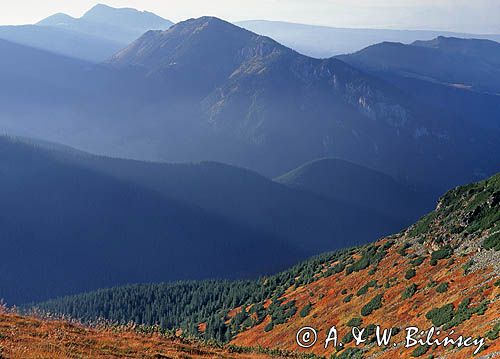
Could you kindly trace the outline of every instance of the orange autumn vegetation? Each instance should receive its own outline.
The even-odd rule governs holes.
[[[464,298],[471,298],[471,307],[477,306],[483,300],[489,300],[488,310],[481,316],[474,315],[468,320],[453,328],[456,333],[466,336],[482,337],[500,321],[500,289],[495,283],[500,278],[492,266],[477,269],[466,274],[463,266],[478,253],[473,251],[460,256],[455,256],[453,261],[445,259],[432,267],[428,256],[420,266],[411,265],[411,258],[416,256],[416,251],[420,255],[427,255],[424,245],[415,245],[406,251],[406,255],[400,254],[401,246],[396,244],[391,248],[374,273],[368,268],[346,276],[343,272],[320,279],[307,285],[289,289],[283,297],[285,301],[295,300],[298,311],[311,302],[312,308],[309,314],[302,318],[298,313],[285,324],[278,325],[266,333],[264,329],[271,319],[267,317],[264,322],[239,334],[232,342],[237,345],[248,346],[260,345],[264,347],[294,350],[300,349],[296,343],[295,338],[297,331],[304,326],[310,326],[319,330],[317,343],[312,349],[301,349],[306,353],[314,353],[328,358],[337,351],[333,347],[324,348],[324,340],[330,327],[335,325],[339,333],[339,340],[352,329],[346,324],[353,318],[361,318],[364,327],[370,324],[379,325],[383,328],[399,327],[402,331],[394,337],[394,342],[403,343],[405,338],[404,326],[414,326],[427,330],[433,325],[425,316],[431,309],[443,306],[448,303],[453,303],[456,308]],[[363,347],[363,358],[411,358],[416,347],[406,349],[400,344],[396,347],[391,346],[383,350],[371,344]],[[430,349],[422,358],[428,358],[432,355],[437,358],[472,358],[473,349],[469,348],[459,350],[439,347]],[[383,306],[366,317],[360,314],[360,309],[378,294],[383,294]],[[476,357],[490,358],[500,354],[500,340],[486,340],[487,348]],[[403,300],[402,295],[406,288],[415,283],[418,289],[412,297]],[[377,281],[378,287],[370,287],[366,294],[357,295],[359,290],[371,280]],[[441,293],[435,291],[438,284],[448,282],[448,291]],[[409,279],[405,279],[405,272],[411,268],[416,269],[416,275]],[[396,243],[403,243],[404,233],[401,238],[396,238]],[[352,298],[347,304],[343,299],[352,294]],[[377,245],[383,245],[388,239],[378,241]],[[391,284],[386,286],[388,279]],[[352,342],[346,346],[353,346]]]
[[[500,174],[488,180],[456,188],[443,196],[434,211],[406,230],[363,248],[354,249],[349,253],[351,266],[339,271],[331,270],[343,259],[335,258],[322,264],[313,280],[290,286],[281,297],[282,302],[293,302],[297,310],[289,319],[273,322],[269,316],[254,326],[241,330],[231,342],[237,345],[271,347],[313,353],[323,358],[357,359],[362,358],[473,358],[489,359],[500,355]],[[429,345],[405,348],[406,328],[411,326],[426,331],[435,326],[441,333],[430,338],[442,340],[448,335],[452,340],[461,335],[465,337],[484,338],[485,344],[480,352],[473,356],[476,346],[458,348]],[[375,345],[373,332],[367,336],[370,340],[354,348],[353,340],[348,335],[353,327],[366,327],[399,328],[388,347]],[[296,342],[297,331],[306,326],[315,328],[318,332],[318,342],[309,349],[301,349]],[[331,326],[336,326],[342,346],[325,348],[325,341]],[[235,315],[239,312],[233,310],[230,314]],[[251,313],[251,304],[246,310]]]
[[[149,358],[190,359],[226,358],[237,359],[260,359],[269,358],[269,355],[254,353],[245,354],[233,353],[228,350],[178,338],[168,338],[159,334],[146,335],[137,333],[131,330],[94,329],[64,321],[45,320],[3,312],[0,316],[0,358],[19,359],[51,359],[84,358],[94,359],[109,358],[137,358],[144,359]]]

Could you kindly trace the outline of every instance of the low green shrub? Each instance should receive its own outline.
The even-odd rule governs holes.
[[[436,288],[436,292],[441,293],[443,293],[447,291],[448,289],[448,282],[442,282],[444,283],[440,283]]]
[[[492,235],[491,235],[483,241],[483,248],[484,248],[488,250],[492,249],[496,251],[500,251],[500,232],[497,232]]]
[[[418,287],[417,286],[417,285],[413,283],[413,284],[406,288],[402,294],[402,298],[404,299],[408,299],[412,297],[416,292]]]
[[[361,315],[363,316],[367,316],[371,314],[374,311],[382,307],[382,302],[383,296],[380,294],[378,294],[369,302],[361,309]]]
[[[414,277],[415,277],[416,273],[415,269],[412,268],[412,269],[407,270],[405,274],[405,279],[409,280],[410,279]]]
[[[300,312],[300,316],[304,318],[304,317],[308,316],[312,308],[312,304],[310,303],[307,304],[307,305],[302,308]]]
[[[362,319],[359,317],[355,317],[353,318],[352,318],[348,321],[347,326],[352,327],[360,327],[362,324]]]

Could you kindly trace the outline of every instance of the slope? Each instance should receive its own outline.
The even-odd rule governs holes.
[[[196,132],[182,143],[180,135],[175,142],[175,153],[203,153],[205,159],[213,159],[254,169],[269,175],[276,175],[316,158],[331,156],[347,160],[391,174],[419,182],[434,183],[439,186],[448,185],[460,178],[467,180],[463,164],[482,150],[474,144],[480,138],[486,139],[481,143],[495,146],[490,133],[479,130],[472,123],[430,106],[424,106],[397,88],[355,69],[336,59],[317,60],[303,56],[265,37],[257,35],[215,18],[206,17],[182,22],[164,32],[149,32],[109,61],[114,67],[141,70],[152,82],[151,96],[162,93],[158,101],[164,104],[164,111],[179,101],[189,101],[189,108],[197,112],[203,129]],[[179,123],[162,131],[181,133]],[[174,152],[174,148],[167,148],[165,152],[166,160]],[[423,178],[430,173],[436,176],[431,182]],[[490,154],[478,156],[484,161]],[[192,126],[190,120],[185,128]],[[463,128],[468,128],[466,137]]]
[[[389,71],[399,73],[409,77],[429,79],[436,82],[450,85],[461,86],[485,92],[500,93],[499,81],[500,77],[500,64],[497,59],[500,55],[500,43],[487,40],[438,37],[429,41],[418,41],[408,45],[387,42],[371,46],[356,53],[337,57],[355,66],[372,71]]]
[[[336,159],[325,158],[310,162],[275,179],[275,181],[293,188],[303,189],[323,196],[346,202],[353,203],[361,207],[370,209],[394,218],[403,218],[408,220],[408,224],[413,222],[430,209],[434,202],[432,194],[421,189],[413,189],[382,173],[348,162]]]
[[[117,178],[80,166],[77,162],[61,161],[54,152],[12,139],[0,137],[0,225],[2,236],[0,247],[0,279],[2,286],[0,296],[10,303],[15,304],[115,285],[140,282],[155,282],[169,280],[215,278],[238,278],[254,276],[281,268],[304,256],[304,252],[297,249],[290,243],[276,236],[258,231],[186,203],[168,198],[133,182]]]
[[[93,62],[101,62],[108,58],[125,46],[125,44],[118,42],[61,28],[48,27],[32,25],[23,25],[19,26],[0,26],[0,38],[6,40],[23,45],[49,51],[66,56]]]
[[[253,282],[198,282],[122,287],[59,299],[40,304],[37,308],[54,313],[62,313],[87,320],[100,316],[118,322],[126,323],[133,317],[138,323],[159,324],[166,328],[181,328],[191,334],[228,341],[238,345],[298,350],[296,334],[301,327],[310,326],[320,331],[317,345],[300,351],[342,358],[372,358],[417,357],[424,354],[447,355],[454,358],[470,358],[475,348],[404,347],[405,327],[416,326],[425,331],[433,325],[444,333],[455,331],[454,339],[459,335],[486,338],[480,357],[494,356],[500,349],[498,339],[500,309],[497,302],[500,282],[499,272],[500,178],[499,174],[487,180],[451,190],[441,198],[435,210],[406,230],[365,246],[323,255],[299,264],[285,272]],[[380,348],[374,343],[375,325],[395,329],[390,346]],[[324,341],[331,325],[336,325],[344,346],[324,348]],[[354,349],[350,327],[365,327],[364,344]]]
[[[283,239],[305,253],[312,254],[365,242],[376,237],[399,230],[410,223],[409,219],[396,216],[396,210],[389,214],[381,213],[346,198],[338,199],[327,198],[282,185],[249,170],[214,162],[186,163],[171,164],[136,161],[96,156],[51,144],[38,142],[37,145],[51,151],[52,156],[65,163],[87,169],[119,180],[128,182],[149,190],[164,198],[171,199],[194,206],[261,233],[266,233]],[[433,203],[433,198],[428,198],[427,206]],[[363,226],[359,226],[359,217],[363,218]],[[420,208],[420,215],[426,212]],[[345,171],[345,176],[352,175]]]
[[[182,339],[171,333],[159,332],[153,328],[110,327],[100,326],[96,328],[90,328],[81,325],[60,320],[41,319],[34,317],[25,317],[7,312],[0,312],[0,356],[8,358],[21,358],[26,359],[53,358],[64,359],[77,357],[86,358],[101,359],[113,357],[122,357],[142,359],[206,359],[210,358],[231,359],[263,359],[276,357],[283,358],[302,358],[298,355],[283,353],[276,354],[257,348],[240,348],[233,346],[223,347],[194,340]]]

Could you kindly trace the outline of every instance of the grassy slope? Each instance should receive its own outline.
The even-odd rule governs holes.
[[[456,313],[460,302],[470,297],[469,311],[471,318],[460,323],[459,315],[455,315],[455,325],[448,321],[456,333],[483,337],[499,323],[500,314],[499,297],[500,252],[483,248],[487,242],[490,248],[495,242],[498,249],[500,179],[498,175],[487,181],[458,188],[446,194],[441,200],[436,211],[427,216],[406,231],[375,243],[379,246],[389,242],[394,243],[381,261],[351,274],[344,272],[325,277],[318,275],[316,281],[305,286],[290,287],[282,299],[286,302],[294,301],[298,311],[311,302],[313,310],[304,318],[297,314],[284,324],[276,325],[267,333],[264,328],[272,321],[269,316],[260,324],[241,333],[232,341],[236,344],[297,349],[295,334],[299,328],[308,325],[326,331],[334,324],[342,334],[350,331],[347,323],[353,318],[362,318],[363,326],[378,324],[387,327],[398,327],[414,325],[426,330],[433,325],[426,315],[431,310],[452,302]],[[401,345],[378,353],[380,358],[410,357],[415,349],[404,349]],[[364,317],[360,310],[373,298],[379,294],[383,296],[382,307]],[[437,349],[434,353],[430,351],[425,355],[446,353],[451,358],[469,358],[473,349],[451,350]],[[488,347],[481,355],[500,352],[500,341],[487,340]],[[323,355],[335,352],[331,347],[327,351],[319,344],[309,351]],[[403,292],[415,283],[416,291],[411,297],[404,299]],[[366,358],[380,351],[371,345],[364,348]],[[373,280],[378,284],[375,288],[371,287],[364,293],[359,290]],[[448,283],[448,289],[440,294],[437,289],[440,283]],[[395,338],[399,343],[404,340],[405,332],[401,331]],[[323,272],[338,263],[323,263]],[[415,269],[415,276],[406,280],[406,272]],[[355,259],[360,259],[364,251],[358,250],[353,255]],[[453,253],[436,251],[447,246],[452,249]],[[353,299],[347,303],[343,300],[351,294]],[[484,314],[479,311],[480,305],[485,305]],[[423,262],[419,264],[417,258],[424,258]],[[240,311],[234,310],[232,316]]]
[[[0,313],[0,358],[39,359],[49,359],[90,358],[94,359],[113,358],[134,358],[147,359],[152,358],[159,359],[163,358],[176,359],[206,359],[211,358],[230,359],[262,359],[271,357],[271,354],[253,352],[247,348],[248,353],[236,353],[231,347],[225,348],[218,346],[205,344],[192,340],[179,339],[172,336],[164,336],[157,333],[141,334],[129,328],[114,329],[108,328],[94,329],[62,321],[51,321],[5,313]]]

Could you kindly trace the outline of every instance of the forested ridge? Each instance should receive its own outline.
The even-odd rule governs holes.
[[[499,250],[500,196],[500,174],[487,180],[457,188],[442,196],[436,209],[406,230],[365,246],[346,249],[314,257],[278,274],[253,281],[190,281],[171,283],[132,285],[108,289],[57,299],[25,308],[55,315],[63,314],[89,323],[104,319],[116,324],[136,323],[151,326],[157,325],[166,331],[182,329],[182,334],[225,342],[233,341],[237,334],[255,331],[271,334],[284,329],[280,324],[300,321],[299,317],[308,319],[312,310],[320,310],[319,304],[326,300],[339,300],[350,305],[349,310],[360,313],[364,317],[384,309],[385,293],[402,287],[397,300],[402,305],[431,290],[452,295],[454,281],[439,283],[426,275],[421,277],[422,271],[429,273],[441,271],[450,275],[459,283],[459,276],[467,276],[495,265]],[[493,304],[484,298],[481,306],[464,304],[469,316],[486,311]],[[489,293],[492,287],[484,282],[482,292]],[[427,285],[414,283],[420,278],[430,281]],[[456,292],[463,302],[469,303],[461,292]],[[458,325],[468,318],[457,319],[453,325]],[[490,294],[479,296],[487,299]],[[361,277],[366,283],[359,282]],[[316,312],[314,318],[320,318]]]
[[[278,300],[288,288],[307,284],[315,280],[318,274],[323,273],[324,264],[331,262],[343,262],[336,270],[342,271],[348,263],[353,263],[350,255],[356,252],[356,247],[318,256],[299,264],[288,270],[273,276],[261,278],[255,281],[185,281],[173,283],[132,285],[100,290],[89,293],[61,298],[36,305],[37,310],[54,314],[64,314],[74,318],[78,318],[85,322],[92,322],[99,318],[106,319],[118,324],[125,324],[131,321],[148,325],[158,325],[164,329],[183,329],[184,333],[189,335],[200,336],[198,323],[207,323],[202,335],[205,339],[215,339],[225,342],[230,340],[232,336],[241,330],[240,326],[252,326],[262,321],[267,314],[274,314],[276,321],[284,321],[286,315],[292,316],[287,307]],[[257,303],[251,312],[256,314],[253,320],[248,313],[240,314],[227,324],[228,314],[231,309]],[[271,300],[276,304],[265,310],[262,304],[267,300]],[[335,270],[322,274],[331,275]],[[366,248],[376,248],[371,245]]]

